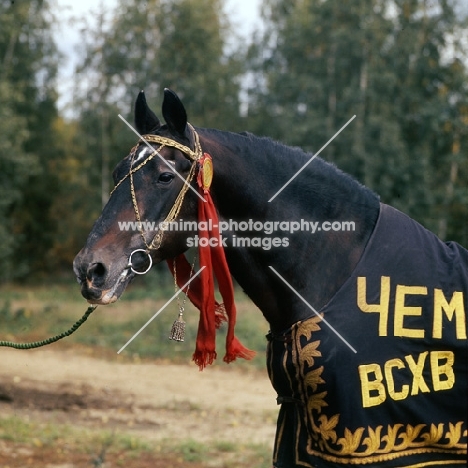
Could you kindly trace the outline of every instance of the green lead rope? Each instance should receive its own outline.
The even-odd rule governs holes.
[[[82,317],[67,331],[55,336],[45,340],[27,343],[18,343],[7,341],[0,341],[0,346],[5,347],[9,347],[17,349],[31,349],[48,345],[53,343],[65,337],[69,336],[75,332],[88,318],[91,313],[95,310],[97,306],[90,306]]]

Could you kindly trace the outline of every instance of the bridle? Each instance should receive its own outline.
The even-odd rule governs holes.
[[[213,177],[213,164],[210,154],[203,153],[198,135],[192,126],[188,124],[193,136],[194,150],[169,138],[153,135],[144,135],[131,152],[131,165],[128,174],[118,182],[114,190],[128,177],[130,181],[131,197],[137,223],[146,248],[133,251],[130,255],[128,263],[109,294],[111,298],[119,284],[125,280],[129,270],[136,274],[145,274],[152,266],[151,251],[161,247],[165,229],[179,215],[186,193],[197,174],[198,216],[199,223],[207,223],[212,220],[211,226],[206,230],[198,229],[201,240],[220,239],[219,218],[210,190]],[[168,262],[176,284],[181,290],[185,290],[192,303],[200,310],[200,317],[195,350],[193,358],[201,370],[216,358],[215,340],[216,329],[223,320],[227,322],[225,362],[230,362],[239,357],[251,359],[255,353],[244,347],[234,334],[234,329],[236,318],[236,309],[234,299],[234,289],[223,245],[207,242],[198,244],[198,261],[200,268],[197,274],[204,271],[203,275],[192,276],[193,270],[183,253]],[[160,150],[166,146],[176,148],[188,157],[192,162],[189,172],[175,201],[164,221],[160,223],[158,231],[149,244],[144,235],[134,187],[133,174],[143,167],[146,163],[158,155]],[[132,167],[137,149],[142,142],[146,144],[155,143],[161,145],[155,150],[151,147],[153,152],[141,163],[136,168]],[[149,267],[144,271],[135,270],[132,265],[132,256],[137,252],[143,252],[149,257]],[[179,319],[174,323],[170,338],[178,340],[183,339],[183,332],[179,327],[184,320]],[[216,302],[214,287],[216,282],[224,304]],[[193,284],[189,293],[188,284]]]
[[[150,255],[150,251],[159,249],[161,246],[165,230],[167,226],[176,219],[179,214],[186,194],[193,180],[198,168],[198,162],[202,159],[203,154],[198,134],[191,124],[187,124],[192,132],[194,143],[194,150],[172,139],[157,135],[143,135],[136,145],[132,148],[130,153],[131,159],[129,172],[117,183],[111,192],[111,194],[121,185],[123,181],[129,178],[132,203],[138,228],[146,249],[137,249],[131,253],[127,267],[133,272],[141,275],[147,273],[152,265],[152,259]],[[134,185],[133,175],[157,155],[168,165],[167,161],[160,155],[160,151],[165,147],[172,147],[179,150],[192,161],[191,167],[182,187],[174,203],[165,219],[159,224],[157,232],[149,244],[144,233]],[[135,167],[133,167],[134,159],[138,148],[143,144],[150,146],[149,143],[157,143],[160,145],[157,149],[151,148],[153,151],[145,160]],[[139,271],[134,269],[132,265],[132,255],[138,252],[146,253],[149,259],[149,267],[144,271]]]

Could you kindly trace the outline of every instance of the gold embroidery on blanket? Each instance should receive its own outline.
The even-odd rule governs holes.
[[[297,382],[302,382],[303,401],[307,401],[304,414],[307,420],[303,422],[312,429],[312,440],[309,440],[307,449],[309,453],[334,462],[350,463],[376,462],[397,458],[401,456],[432,452],[462,454],[466,452],[467,429],[463,427],[465,422],[449,423],[420,424],[415,426],[408,424],[380,425],[376,427],[360,427],[353,431],[346,427],[341,435],[336,430],[339,423],[340,413],[329,416],[322,414],[322,408],[329,406],[326,401],[327,391],[320,391],[320,387],[326,383],[322,377],[324,366],[313,368],[316,358],[323,356],[319,350],[320,340],[310,341],[314,332],[321,330],[319,323],[322,317],[315,317],[298,324],[293,335],[292,360],[297,363],[296,370]]]

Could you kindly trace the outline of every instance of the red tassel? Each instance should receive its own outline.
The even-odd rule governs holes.
[[[230,344],[225,356],[223,357],[224,362],[229,363],[233,361],[237,358],[242,358],[248,360],[250,360],[254,358],[256,354],[255,351],[250,350],[244,347],[236,337],[234,337]]]
[[[196,343],[196,349],[192,358],[201,370],[216,359],[215,342],[217,329],[224,320],[229,324],[226,337],[226,354],[223,360],[228,363],[233,361],[238,357],[246,359],[252,359],[256,353],[244,347],[234,335],[234,328],[236,320],[236,309],[234,301],[234,290],[229,270],[222,245],[211,246],[206,242],[206,247],[199,246],[199,259],[200,267],[206,267],[191,283],[188,293],[189,300],[200,310],[200,317]],[[198,200],[198,221],[208,225],[207,221],[212,220],[213,231],[199,231],[199,240],[212,238],[220,239],[218,215],[209,191],[209,186],[203,185],[203,178],[200,171],[197,180],[206,201]],[[177,282],[180,287],[186,283],[190,277],[191,267],[183,254],[175,258],[177,273]],[[214,296],[214,275],[216,277],[224,304],[216,303]],[[200,163],[202,168],[205,160],[208,159],[211,166],[211,157],[205,153]],[[168,265],[174,275],[172,260],[168,260]]]
[[[215,301],[215,323],[216,329],[219,329],[223,323],[228,322],[228,318],[226,312],[226,310],[224,304],[219,304]]]
[[[217,357],[217,353],[214,351],[210,351],[212,352],[198,350],[194,352],[192,359],[198,366],[200,371],[202,371],[207,365],[211,365]]]

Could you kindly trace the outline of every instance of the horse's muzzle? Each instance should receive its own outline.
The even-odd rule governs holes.
[[[105,305],[117,301],[134,275],[125,263],[120,266],[115,265],[113,269],[106,265],[106,261],[93,261],[84,249],[76,257],[73,264],[73,268],[78,282],[81,288],[81,293],[85,299],[87,299],[89,303]]]

